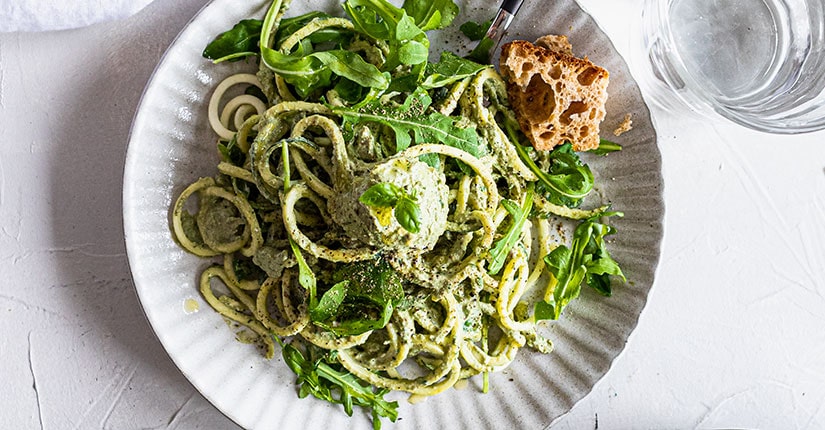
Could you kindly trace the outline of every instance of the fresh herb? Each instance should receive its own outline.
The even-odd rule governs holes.
[[[237,166],[241,166],[245,163],[246,155],[237,144],[236,135],[233,135],[232,139],[228,142],[219,140],[217,144],[217,148],[222,157],[223,161],[230,163]]]
[[[426,78],[421,84],[422,88],[429,89],[443,87],[476,74],[489,66],[480,64],[460,57],[448,51],[443,51],[438,63],[428,63],[426,71]]]
[[[572,151],[572,145],[568,142],[554,149],[550,154],[551,166],[547,173],[539,167],[530,155],[531,148],[522,144],[526,139],[514,118],[506,118],[504,125],[508,136],[521,160],[537,177],[537,191],[554,204],[574,208],[578,207],[584,198],[592,189],[594,185],[594,178],[589,166],[583,164],[576,153]]]
[[[610,153],[620,151],[622,150],[622,146],[617,143],[604,139],[600,139],[600,143],[598,147],[587,152],[589,152],[598,155],[606,155]]]
[[[395,132],[395,151],[399,152],[414,144],[429,142],[438,142],[461,149],[479,158],[486,155],[486,151],[479,141],[477,132],[469,127],[460,127],[457,118],[449,117],[429,108],[433,101],[424,89],[418,89],[406,98],[402,105],[385,103],[379,100],[374,100],[358,108],[332,107],[333,112],[343,117],[343,127],[345,131],[352,131],[354,124],[375,123],[389,127]]]
[[[421,30],[426,31],[445,28],[449,26],[459,12],[458,6],[450,0],[405,0],[402,7],[414,20],[416,24]]]
[[[488,273],[495,275],[502,269],[507,256],[520,237],[524,225],[531,212],[533,203],[533,187],[531,182],[528,186],[522,207],[510,200],[505,199],[500,202],[512,217],[512,221],[505,235],[494,243],[493,247],[490,251],[490,264],[488,268]]]
[[[549,155],[550,167],[547,172],[543,171],[530,156],[529,148],[520,144],[518,138],[514,136],[511,127],[507,126],[512,142],[520,158],[538,178],[537,191],[543,195],[552,203],[573,208],[578,207],[594,186],[594,178],[589,166],[581,162],[580,158],[572,149],[572,145],[568,142],[554,149]]]
[[[367,206],[383,208],[392,208],[396,219],[403,228],[412,233],[418,233],[420,230],[420,208],[417,202],[416,196],[409,194],[404,190],[394,184],[385,182],[376,184],[367,189],[360,197],[359,201]]]
[[[312,321],[317,321],[321,322],[329,320],[336,315],[347,294],[349,283],[347,279],[334,285],[326,292],[323,295],[316,306],[310,310],[310,317]]]
[[[370,410],[374,429],[379,430],[381,426],[380,417],[385,417],[394,423],[398,417],[398,403],[394,401],[390,402],[384,399],[384,395],[388,393],[388,389],[375,390],[369,385],[364,383],[350,373],[340,368],[338,364],[334,362],[334,353],[322,355],[314,360],[307,359],[303,353],[292,344],[286,344],[276,337],[282,348],[282,353],[284,361],[291,370],[298,376],[297,383],[299,387],[299,397],[304,398],[310,395],[334,404],[341,404],[348,415],[353,416],[353,406],[359,406]]]
[[[414,66],[421,65],[419,69],[423,72],[423,64],[427,61],[430,44],[423,30],[417,24],[415,18],[407,14],[405,9],[396,7],[384,0],[347,0],[343,5],[346,12],[351,18],[356,30],[378,40],[384,40],[388,42],[388,54],[383,70],[393,70],[400,65]],[[420,3],[415,1],[410,3]]]
[[[225,61],[237,61],[250,56],[258,55],[259,51],[258,47],[263,21],[255,19],[246,19],[240,21],[231,29],[219,35],[210,43],[205,48],[202,55],[206,58],[211,60],[215,63],[219,63]]]
[[[420,207],[415,196],[405,195],[398,200],[394,210],[396,218],[400,225],[409,232],[416,233],[420,232],[420,217],[421,219]]]
[[[490,62],[492,50],[495,48],[494,41],[486,36],[486,34],[492,23],[492,19],[482,23],[471,21],[466,22],[460,26],[460,31],[472,41],[480,41],[467,57],[470,60],[485,64]]]
[[[400,277],[384,259],[353,263],[342,266],[332,275],[336,284],[324,293],[317,306],[312,310],[310,315],[313,322],[339,336],[356,335],[385,327],[392,315],[395,307],[402,303],[404,296]]]
[[[316,278],[314,273],[306,262],[297,243],[290,237],[289,242],[290,247],[296,259],[299,271],[299,284],[307,290],[309,294],[309,308],[312,309],[317,306],[317,285]],[[289,154],[289,138],[282,140],[282,152],[284,193],[288,192],[291,186]]]
[[[466,22],[459,27],[460,31],[467,37],[472,41],[479,41],[483,39],[492,24],[492,20],[488,20],[482,23],[478,23],[473,21]]]
[[[285,18],[280,22],[274,38],[275,42],[273,46],[281,46],[284,41],[293,34],[314,20],[333,18],[331,15],[318,11],[314,11],[298,16],[289,18]],[[327,27],[313,32],[305,39],[314,44],[340,40],[340,39],[349,35],[352,31],[344,29],[331,27]]]
[[[294,87],[301,97],[305,97],[315,90],[330,86],[334,75],[346,78],[364,87],[385,90],[389,84],[388,76],[379,71],[377,67],[367,62],[359,55],[351,51],[339,50],[320,51],[307,54],[300,49],[291,54],[285,54],[269,48],[262,48],[262,58],[267,67],[280,76]]]
[[[546,301],[539,301],[535,307],[535,320],[550,319],[555,320],[559,318],[564,307],[579,295],[582,285],[586,283],[603,295],[608,296],[612,294],[609,275],[615,275],[627,281],[617,262],[613,260],[606,248],[605,237],[616,232],[615,228],[598,222],[594,219],[588,219],[579,224],[574,232],[571,248],[561,245],[545,256],[544,261],[550,272],[556,280],[552,298]],[[603,213],[602,216],[623,216],[620,212]]]
[[[495,42],[488,37],[484,36],[483,38],[470,53],[467,57],[469,59],[483,64],[489,63],[492,55],[492,52],[495,48]]]

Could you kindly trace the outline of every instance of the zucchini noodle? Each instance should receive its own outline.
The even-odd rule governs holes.
[[[391,125],[390,111],[414,106],[416,93],[397,91],[363,93],[364,103],[348,102],[341,88],[328,89],[300,99],[286,72],[262,67],[257,76],[243,73],[230,76],[218,84],[208,104],[209,124],[218,136],[222,158],[214,178],[201,178],[183,190],[172,208],[172,231],[182,248],[200,257],[222,257],[221,264],[208,267],[201,275],[200,290],[207,303],[225,318],[245,327],[260,338],[267,358],[273,356],[275,337],[333,352],[338,364],[364,382],[380,388],[407,392],[416,397],[435,395],[474,375],[485,374],[505,369],[523,346],[550,353],[553,344],[539,335],[536,318],[525,311],[538,300],[552,300],[556,280],[543,261],[563,240],[552,218],[586,219],[603,213],[606,207],[583,211],[553,204],[533,189],[539,179],[518,154],[503,122],[513,119],[504,82],[494,68],[486,67],[426,95],[427,103],[418,116],[436,115],[453,120],[460,130],[473,129],[479,148],[419,135]],[[290,56],[294,51],[312,49],[307,39],[323,30],[355,31],[347,18],[316,18],[284,37],[272,55]],[[379,66],[388,54],[386,42],[355,36],[348,49]],[[360,292],[355,284],[363,279],[398,279],[403,299],[375,299],[374,283]],[[362,201],[368,190],[384,184],[393,190],[392,203],[374,205]],[[239,84],[261,88],[269,101],[247,94],[226,99],[229,88]],[[405,199],[416,203],[415,230],[402,222],[400,204]],[[382,103],[382,110],[370,111],[371,118],[383,115],[384,121],[356,120],[368,100]],[[223,283],[228,294],[218,297],[213,287]],[[264,33],[269,43],[278,43],[273,34]]]

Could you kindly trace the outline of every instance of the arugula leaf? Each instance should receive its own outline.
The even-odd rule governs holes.
[[[324,293],[316,306],[310,310],[310,318],[314,321],[325,321],[333,317],[337,312],[346,297],[349,284],[349,280],[345,280],[333,285],[328,291]]]
[[[580,294],[582,284],[586,283],[602,295],[611,295],[609,274],[626,279],[618,265],[607,252],[605,241],[605,236],[615,233],[615,229],[605,224],[600,223],[591,218],[586,220],[579,224],[574,232],[571,248],[561,245],[545,256],[544,261],[548,269],[556,280],[553,292],[553,297],[548,301],[540,301],[536,304],[534,316],[537,321],[543,319],[558,319],[563,309],[567,305]],[[622,216],[621,212],[610,212],[602,216]]]
[[[287,82],[293,85],[299,94],[304,98],[316,89],[326,87],[331,85],[333,74],[346,78],[361,86],[383,90],[389,86],[389,80],[387,76],[379,71],[377,67],[367,62],[359,55],[351,51],[339,50],[322,51],[305,54],[299,50],[291,54],[285,54],[265,47],[261,50],[264,63]]]
[[[486,155],[486,150],[479,142],[478,135],[473,128],[459,128],[457,119],[442,114],[433,110],[428,110],[432,100],[425,90],[419,89],[412,94],[408,96],[403,105],[398,106],[381,103],[378,99],[354,108],[329,106],[335,113],[342,116],[344,129],[350,132],[355,124],[369,122],[385,125],[394,131],[396,147],[394,151],[399,152],[414,144],[433,142],[438,142],[461,149],[479,158]]]
[[[584,198],[592,189],[594,185],[594,178],[589,166],[581,162],[577,154],[572,151],[572,145],[568,142],[554,149],[550,154],[551,165],[548,172],[544,172],[529,155],[528,148],[518,143],[513,143],[516,151],[521,159],[538,178],[537,189],[542,194],[552,203],[573,208],[578,207]]]
[[[317,306],[317,285],[314,273],[306,262],[303,256],[300,248],[294,240],[290,236],[289,244],[292,251],[295,256],[299,271],[299,284],[307,290],[309,294],[309,308],[312,309]],[[282,139],[282,158],[284,173],[283,171],[284,193],[288,192],[291,186],[290,173],[289,150],[289,139]]]
[[[399,187],[391,183],[379,183],[370,187],[359,197],[359,201],[367,206],[378,207],[392,207],[396,219],[403,228],[412,233],[418,233],[420,230],[420,209],[416,197],[407,193]]]
[[[520,237],[524,225],[532,210],[533,198],[533,184],[529,183],[523,206],[519,207],[515,202],[504,199],[501,203],[510,214],[512,218],[512,222],[505,235],[494,243],[493,247],[490,251],[490,265],[488,269],[488,273],[495,276],[503,267],[507,256]]]
[[[481,40],[472,51],[468,54],[467,58],[474,61],[481,63],[486,64],[490,62],[492,50],[495,48],[495,44],[493,40],[488,37],[484,36]]]
[[[350,16],[357,31],[361,32],[375,39],[388,41],[389,54],[383,67],[385,71],[393,70],[400,65],[418,65],[418,71],[413,71],[413,76],[422,72],[428,56],[421,53],[428,51],[430,45],[425,33],[420,27],[416,25],[416,20],[408,14],[406,10],[394,6],[385,0],[347,0],[343,6],[346,12]]]
[[[333,273],[333,280],[336,284],[331,291],[337,287],[340,291],[332,292],[333,295],[343,294],[341,302],[336,305],[337,297],[331,297],[322,309],[312,319],[315,324],[339,336],[358,335],[370,330],[383,328],[389,321],[395,307],[401,303],[404,297],[400,277],[384,259],[359,262],[343,265]]]
[[[443,51],[438,63],[428,63],[426,70],[426,77],[421,86],[426,89],[430,89],[443,87],[476,74],[489,66],[480,64],[460,57],[448,51]]]
[[[237,166],[241,166],[245,163],[246,155],[237,144],[236,135],[233,135],[232,139],[228,142],[218,141],[217,148],[223,160]]]
[[[606,155],[612,152],[622,151],[622,146],[617,143],[604,139],[600,139],[600,143],[598,147],[594,149],[589,150],[588,152],[593,153],[597,155]]]
[[[211,60],[215,63],[219,63],[223,61],[237,61],[243,58],[250,56],[258,55],[258,41],[260,37],[263,21],[255,19],[246,19],[240,21],[231,29],[219,35],[211,42],[207,45],[202,54],[206,58]]]
[[[492,19],[479,24],[479,23],[472,21],[468,21],[461,25],[459,28],[462,33],[472,41],[479,41],[483,39],[486,34],[492,23]]]
[[[416,24],[421,30],[426,31],[445,28],[449,26],[459,12],[459,8],[452,0],[405,0],[402,7],[414,20]]]
[[[353,412],[353,405],[359,406],[371,411],[374,429],[381,429],[381,423],[379,417],[385,417],[394,423],[398,417],[398,403],[394,401],[390,402],[383,398],[390,391],[386,389],[373,390],[373,388],[342,368],[336,363],[332,362],[331,353],[326,354],[313,361],[306,358],[302,352],[292,344],[284,344],[280,339],[276,337],[282,348],[282,355],[285,363],[298,377],[299,397],[303,398],[311,395],[321,400],[325,400],[334,404],[341,404],[347,414],[351,416]],[[333,392],[338,393],[338,397],[333,396]]]
[[[275,35],[275,41],[274,46],[279,47],[291,35],[315,19],[323,19],[332,18],[332,16],[323,12],[318,11],[314,11],[299,16],[283,19],[280,24]],[[306,39],[313,43],[320,43],[338,40],[352,31],[338,28],[324,28],[310,34]]]

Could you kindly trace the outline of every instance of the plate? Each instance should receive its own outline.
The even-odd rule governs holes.
[[[206,108],[211,91],[223,77],[251,67],[240,63],[213,65],[200,56],[205,45],[218,34],[246,17],[263,17],[267,3],[215,0],[202,9],[169,47],[146,88],[134,120],[126,160],[123,198],[125,239],[135,287],[147,317],[161,343],[180,370],[204,396],[231,419],[245,428],[372,428],[367,415],[358,411],[349,419],[338,405],[296,397],[295,377],[279,357],[266,361],[255,347],[238,342],[219,315],[211,310],[196,291],[199,274],[209,262],[186,253],[173,242],[169,226],[170,205],[183,188],[201,176],[214,176],[218,159],[213,134],[208,125]],[[610,71],[609,100],[602,134],[607,136],[629,112],[632,116],[634,129],[616,139],[625,149],[605,157],[585,156],[596,174],[600,193],[611,200],[615,209],[625,212],[625,218],[615,221],[619,231],[610,245],[630,281],[616,289],[612,298],[603,298],[585,289],[582,297],[567,308],[561,321],[550,328],[556,350],[548,356],[523,350],[509,369],[491,376],[491,392],[482,395],[474,379],[465,390],[452,389],[415,406],[401,400],[399,422],[385,427],[395,429],[434,428],[502,428],[515,425],[524,429],[541,429],[571,409],[609,369],[636,325],[652,284],[660,253],[663,213],[661,163],[649,112],[622,58],[595,22],[572,1],[556,0],[549,2],[526,2],[507,38],[534,39],[548,33],[568,34],[577,55],[585,55]],[[488,1],[459,2],[462,12],[455,22],[488,19],[495,12]],[[466,40],[454,32],[433,36],[433,46],[467,52]],[[340,10],[336,1],[294,1],[288,15],[292,16],[323,5],[328,11]]]

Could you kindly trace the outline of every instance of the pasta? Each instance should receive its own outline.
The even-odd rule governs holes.
[[[286,338],[308,351],[314,348],[358,379],[379,389],[404,391],[416,396],[432,396],[478,374],[485,374],[506,368],[524,346],[549,354],[553,343],[539,334],[538,319],[530,309],[538,300],[553,303],[559,280],[547,265],[547,256],[565,242],[557,227],[557,218],[590,219],[607,209],[581,210],[550,201],[533,167],[551,165],[550,154],[532,153],[527,163],[514,140],[514,115],[507,103],[505,82],[493,68],[481,66],[437,88],[372,93],[356,104],[346,98],[339,86],[301,96],[285,77],[262,64],[259,74],[234,74],[218,84],[209,103],[209,123],[217,135],[221,158],[215,178],[201,178],[181,192],[172,210],[172,230],[180,246],[197,256],[224,259],[201,273],[200,293],[219,314],[255,334],[269,359]],[[349,19],[320,17],[305,22],[282,40],[278,53],[286,55],[304,45],[313,35],[334,28],[349,32],[356,31]],[[385,42],[355,35],[347,47],[378,67],[387,59],[388,49]],[[254,95],[227,96],[238,85],[257,88]],[[279,20],[285,6],[269,13]],[[186,210],[195,198],[198,210]]]

